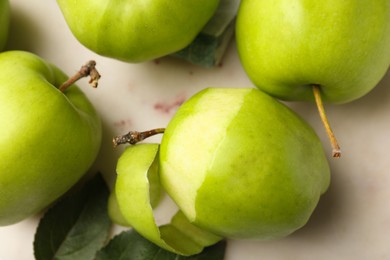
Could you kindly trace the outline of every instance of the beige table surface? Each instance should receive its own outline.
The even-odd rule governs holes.
[[[384,79],[371,93],[360,99],[351,103],[342,105],[326,105],[327,113],[342,147],[343,155],[341,159],[331,159],[328,142],[313,104],[301,103],[288,104],[306,119],[317,131],[324,143],[324,147],[329,156],[332,173],[332,182],[329,190],[323,197],[308,224],[303,228],[287,238],[275,241],[229,241],[226,260],[277,259],[321,260],[330,259],[390,259],[390,76],[388,72]],[[91,172],[101,170],[111,186],[115,170],[116,161],[123,148],[113,150],[111,146],[111,137],[131,130],[144,130],[157,127],[165,127],[180,103],[198,91],[206,87],[253,87],[240,65],[234,42],[230,46],[221,66],[211,69],[205,69],[171,58],[165,58],[140,64],[130,64],[98,56],[79,44],[70,32],[55,1],[39,0],[11,0],[12,10],[12,22],[10,44],[11,48],[32,51],[58,66],[68,74],[72,74],[89,59],[96,59],[102,77],[98,90],[90,89],[85,80],[79,84],[95,105],[103,120],[104,132],[102,148],[98,159]],[[0,228],[0,260],[26,260],[33,259],[32,242],[39,216],[35,216],[17,224]],[[175,206],[167,198],[157,210],[156,215],[159,222],[166,222]]]

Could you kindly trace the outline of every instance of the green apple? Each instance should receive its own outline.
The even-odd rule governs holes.
[[[57,88],[68,79],[58,68],[33,54],[21,51],[9,51],[0,54],[0,109],[1,113],[0,122],[0,183],[0,226],[12,224],[22,220],[42,210],[62,195],[83,176],[94,161],[100,148],[101,136],[101,124],[99,116],[92,105],[78,87],[73,85],[62,92]]]
[[[8,38],[9,25],[10,19],[10,9],[8,0],[0,0],[0,51],[4,49],[6,43]]]
[[[70,29],[79,42],[91,50],[101,55],[110,57],[130,62],[141,62],[163,56],[177,51],[189,45],[196,36],[202,29],[218,7],[219,0],[187,0],[183,1],[161,0],[116,1],[108,0],[97,0],[81,1],[57,0],[59,6]]]
[[[160,177],[162,185],[191,223],[219,236],[230,238],[246,238],[271,239],[285,236],[305,225],[316,206],[321,195],[327,190],[330,180],[329,166],[321,142],[312,128],[289,108],[268,95],[256,89],[239,89],[209,88],[198,93],[183,104],[168,125],[163,136],[160,149]]]
[[[160,185],[158,171],[158,158],[159,144],[141,144],[127,147],[119,158],[117,166],[117,177],[115,185],[115,189],[110,198],[109,207],[111,218],[120,225],[131,226],[146,238],[163,248],[172,252],[183,255],[191,255],[199,253],[207,246],[212,245],[221,240],[221,238],[198,227],[189,222],[182,212],[176,213],[169,224],[158,227],[154,217],[153,210],[154,203],[160,192]]]
[[[161,142],[160,157],[160,178],[164,188],[191,222],[222,237],[270,239],[285,236],[305,225],[316,206],[321,195],[327,190],[330,180],[329,167],[321,143],[313,129],[289,108],[268,95],[256,89],[227,89],[211,88],[200,92],[182,105],[168,125]]]
[[[326,101],[337,103],[352,101],[364,95],[377,85],[388,69],[390,62],[390,1],[386,0],[342,0],[317,1],[313,0],[242,0],[239,8],[236,26],[236,34],[237,46],[242,65],[250,78],[256,86],[272,95],[285,100],[313,100],[312,85],[316,85],[320,87],[322,98]]]
[[[241,239],[253,238],[258,239],[274,239],[288,235],[306,224],[322,195],[328,188],[330,181],[329,166],[320,141],[312,128],[287,106],[261,91],[253,88],[208,88],[193,96],[180,107],[165,130],[161,128],[143,132],[131,131],[127,134],[113,138],[114,145],[130,143],[118,160],[115,190],[116,199],[115,214],[148,239],[163,248],[182,255],[191,255],[201,252],[204,247],[211,245],[224,238]],[[158,170],[162,187],[177,204],[179,211],[168,224],[158,227],[152,211],[153,182],[158,180],[149,177]],[[136,144],[146,138],[159,133],[164,133],[161,144]],[[158,169],[152,167],[158,161]]]

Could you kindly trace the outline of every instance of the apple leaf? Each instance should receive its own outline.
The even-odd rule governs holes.
[[[218,8],[211,19],[208,22],[202,30],[189,45],[181,50],[170,55],[176,57],[189,61],[191,63],[208,68],[219,65],[233,36],[235,28],[235,19],[239,5],[239,1],[225,0],[221,0]]]
[[[143,237],[134,230],[124,231],[115,237],[102,249],[97,253],[96,260],[128,259],[147,260],[155,260],[153,259],[165,260],[223,260],[225,255],[226,241],[221,241],[214,245],[206,248],[199,254],[191,256],[183,256],[172,253],[152,243]]]
[[[91,180],[84,185],[82,189],[63,198],[51,208],[47,212],[41,220],[36,231],[34,242],[34,253],[36,260],[57,259],[86,259],[94,259],[96,253],[104,244],[108,237],[111,224],[107,211],[107,203],[109,194],[109,190],[100,174],[98,174]]]

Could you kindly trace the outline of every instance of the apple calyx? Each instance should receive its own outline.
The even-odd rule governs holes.
[[[326,115],[321,96],[320,85],[314,84],[312,84],[314,97],[319,114],[322,122],[332,146],[332,156],[335,158],[340,158],[341,156],[341,150],[339,145],[334,134],[333,130],[332,130]]]
[[[59,88],[60,91],[63,92],[70,86],[80,79],[84,77],[86,77],[90,76],[89,84],[94,88],[97,88],[98,84],[98,80],[99,80],[101,76],[95,67],[97,63],[93,60],[89,60],[85,65],[83,65],[77,73],[62,84]]]
[[[113,146],[116,147],[119,145],[127,143],[134,145],[144,140],[145,139],[158,134],[163,134],[165,130],[165,128],[158,128],[150,130],[141,132],[135,131],[131,131],[126,134],[117,136],[113,138],[112,143],[113,141]]]

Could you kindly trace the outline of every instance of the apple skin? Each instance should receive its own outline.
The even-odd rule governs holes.
[[[190,221],[206,230],[223,237],[239,239],[245,238],[272,239],[285,236],[302,227],[308,220],[323,193],[327,190],[330,180],[329,166],[320,141],[312,128],[289,108],[270,96],[256,89],[239,89],[209,88],[198,93],[183,104],[168,125],[161,142],[160,153],[160,177],[162,185]]]
[[[374,88],[387,71],[390,63],[390,2],[386,0],[373,1],[369,0],[356,1],[352,0],[341,1],[337,0],[320,1],[310,0],[277,0],[273,1],[263,0],[243,0],[238,11],[236,30],[237,47],[242,64],[249,77],[255,85],[267,93],[284,100],[313,100],[311,84],[317,84],[321,86],[322,94],[325,101],[336,103],[342,103],[354,100],[364,95]]]
[[[110,57],[129,62],[141,62],[157,58],[177,51],[189,45],[211,17],[217,8],[220,0],[181,0],[177,1],[167,0],[149,0],[127,1],[97,0],[82,1],[57,0],[65,19],[73,34],[84,46],[101,55]]]
[[[1,113],[0,122],[0,183],[0,226],[13,224],[39,212],[61,196],[79,180],[87,171],[95,159],[100,148],[101,136],[101,121],[93,106],[79,88],[73,85],[63,93],[56,88],[68,78],[57,68],[31,53],[20,51],[8,51],[0,54],[0,109]]]
[[[10,21],[10,8],[8,0],[0,0],[0,51],[4,49],[6,43],[8,38],[9,25]]]

